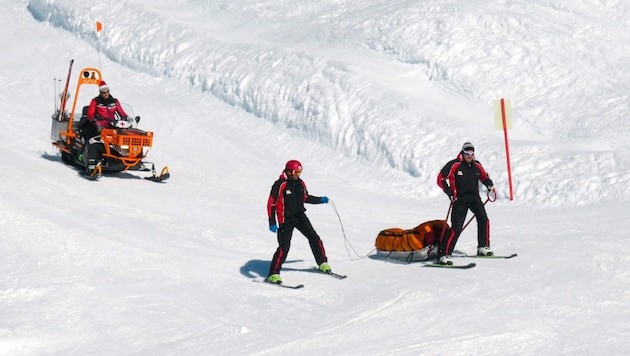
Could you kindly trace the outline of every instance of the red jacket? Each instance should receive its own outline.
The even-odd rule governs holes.
[[[306,184],[301,179],[293,180],[289,179],[283,172],[279,179],[272,186],[267,205],[267,209],[270,226],[276,224],[276,215],[278,225],[282,225],[286,219],[303,214],[306,210],[303,203],[316,204],[322,203],[320,197],[311,195],[307,192]]]
[[[100,95],[94,98],[93,98],[88,109],[87,118],[100,126],[108,126],[110,122],[116,119],[116,112],[123,119],[127,118],[127,115],[122,108],[118,100],[110,95],[106,100]]]
[[[479,194],[479,181],[487,187],[493,186],[493,182],[479,161],[474,160],[469,164],[465,162],[461,152],[457,158],[448,162],[441,170],[437,178],[437,185],[448,195],[456,198],[468,194]]]

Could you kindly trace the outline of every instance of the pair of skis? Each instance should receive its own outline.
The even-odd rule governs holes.
[[[442,264],[435,262],[427,262],[422,265],[425,267],[449,268],[452,269],[467,269],[474,268],[477,264],[472,262],[467,264],[451,264],[453,265]],[[456,255],[455,257],[477,258],[484,259],[508,259],[513,258],[518,256],[514,253],[510,255],[495,255],[489,256],[467,255]]]
[[[265,278],[262,282],[273,285],[283,288],[293,289],[297,289],[304,288],[304,284],[290,285],[291,284],[277,283],[271,282],[267,279]],[[343,275],[332,272],[332,271],[328,272],[324,272],[320,271],[317,267],[313,267],[312,270],[332,277],[338,279],[343,279],[347,278],[347,275]],[[254,281],[258,281],[260,280],[256,280]]]
[[[467,269],[474,268],[477,264],[472,262],[467,264],[454,264],[450,265],[440,264],[436,262],[427,262],[422,264],[425,267],[431,267],[453,269]],[[518,256],[515,252],[514,254],[506,255],[478,256],[476,255],[456,255],[456,257],[476,258],[483,259],[510,259]],[[275,283],[271,282],[267,279],[264,279],[262,282],[273,285],[283,288],[294,289],[299,289],[304,288],[304,284],[293,285],[281,283]],[[347,278],[347,275],[343,275],[332,272],[324,272],[320,271],[317,267],[313,267],[312,270],[320,273],[325,274],[337,279],[343,279]],[[255,282],[260,282],[260,280],[255,280]]]

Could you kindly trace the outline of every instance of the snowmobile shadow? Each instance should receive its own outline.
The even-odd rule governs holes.
[[[104,171],[99,179],[104,178],[111,177],[115,177],[118,179],[129,179],[140,180],[144,178],[125,172],[112,172]],[[80,176],[84,178],[89,178],[89,177],[86,172],[84,167],[80,166],[72,166],[72,168],[76,170],[79,175]],[[96,180],[98,179],[93,179]]]
[[[270,260],[248,260],[240,269],[240,273],[248,278],[255,278],[259,277],[266,278],[269,270]],[[303,260],[293,260],[289,261],[285,261],[282,268],[283,271],[290,271],[301,270],[297,269],[287,268],[286,265],[292,263],[303,262]]]
[[[57,162],[61,161],[61,156],[57,154],[52,154],[52,155],[46,152],[42,152],[40,151],[39,153],[41,158],[51,161]]]
[[[106,171],[102,173],[104,177],[109,176],[115,176],[116,178],[127,179],[142,179],[144,178],[127,172],[108,172]]]

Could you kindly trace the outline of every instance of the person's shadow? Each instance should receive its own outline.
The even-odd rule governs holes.
[[[270,264],[270,260],[248,260],[240,269],[240,273],[246,277],[252,279],[260,277],[262,278],[266,278],[269,271]],[[303,262],[303,260],[288,260],[283,264],[282,271],[290,271],[303,270],[305,269],[293,268],[287,267],[287,264]]]

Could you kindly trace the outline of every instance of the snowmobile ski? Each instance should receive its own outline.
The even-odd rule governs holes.
[[[83,177],[87,179],[96,181],[100,179],[102,176],[102,170],[101,163],[99,162],[94,170],[90,173],[84,170],[79,172]]]
[[[447,265],[449,264],[442,264],[435,262],[436,263],[430,262],[427,263],[423,263],[424,268],[425,267],[435,267],[439,268],[456,269],[469,269],[474,267],[477,265],[474,263],[470,263],[465,265],[455,264]]]
[[[158,176],[156,172],[154,165],[153,164],[151,171],[153,176],[149,177],[145,177],[145,179],[150,180],[154,182],[162,182],[170,178],[170,174],[168,170],[168,167],[165,166],[162,170]]]
[[[83,171],[79,171],[79,175],[84,178],[88,180],[97,181],[102,177],[102,174],[97,173],[97,174],[92,175],[87,172]]]

